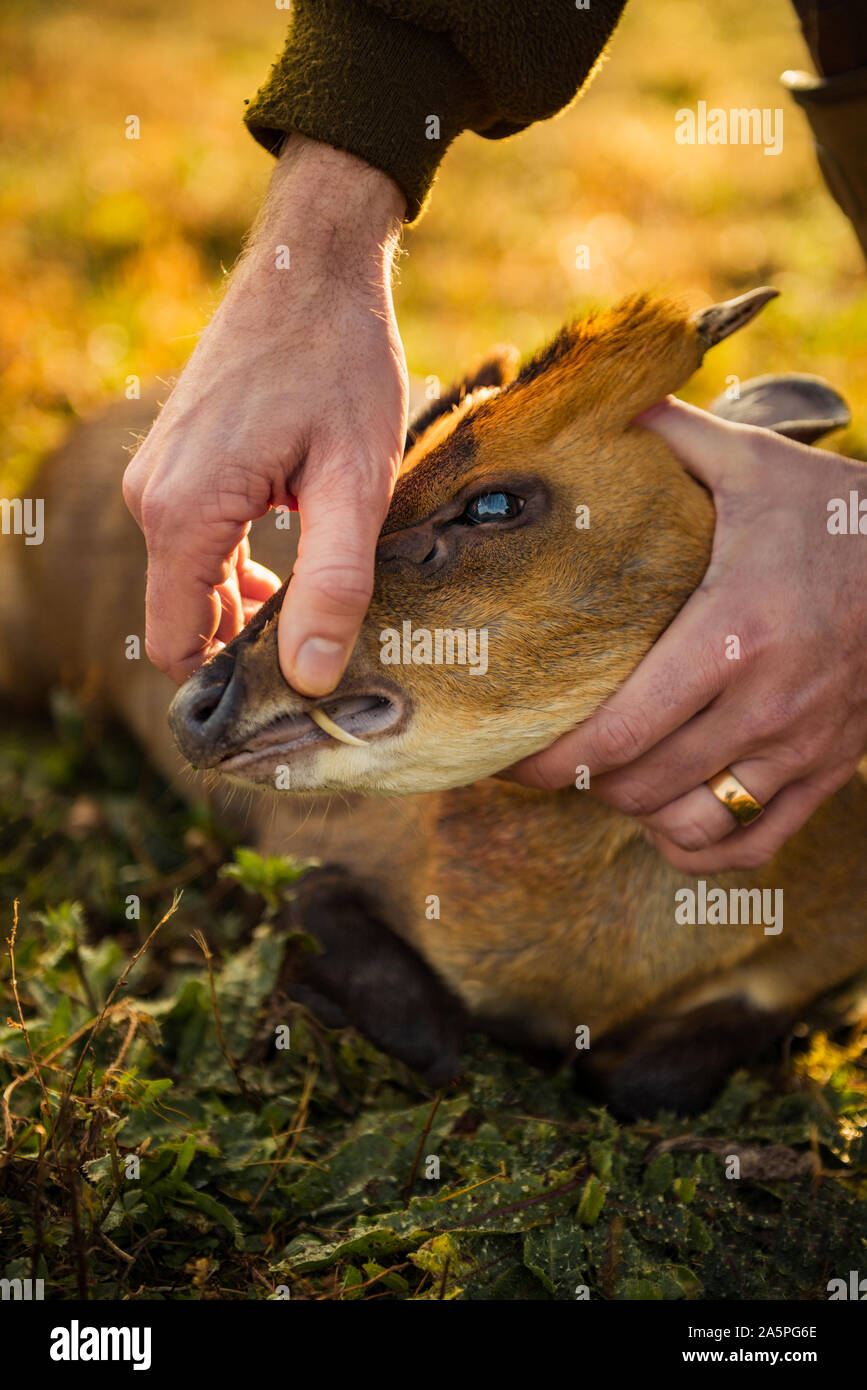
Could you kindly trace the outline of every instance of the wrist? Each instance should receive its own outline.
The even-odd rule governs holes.
[[[389,175],[347,152],[294,133],[287,140],[278,160],[255,239],[270,246],[293,236],[302,236],[308,252],[324,263],[364,262],[368,274],[371,260],[390,267],[406,207],[404,193]]]

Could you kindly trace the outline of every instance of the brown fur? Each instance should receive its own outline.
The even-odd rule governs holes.
[[[784,1020],[821,992],[867,964],[862,904],[867,893],[867,789],[859,776],[832,798],[765,869],[714,879],[721,886],[783,888],[786,909],[782,936],[764,936],[760,926],[682,926],[674,921],[675,890],[695,883],[673,869],[641,838],[634,823],[574,788],[548,794],[484,779],[587,718],[619,687],[701,581],[709,557],[714,521],[711,499],[655,435],[630,423],[639,411],[682,385],[699,364],[709,337],[676,307],[640,298],[569,328],[513,380],[473,390],[428,424],[406,455],[379,546],[373,601],[346,675],[325,709],[360,691],[387,693],[401,711],[400,721],[360,749],[322,738],[289,756],[294,796],[263,795],[247,813],[244,833],[264,849],[314,853],[338,863],[379,894],[392,931],[412,945],[476,1020],[513,1030],[526,1043],[568,1049],[577,1025],[589,1024],[592,1041],[631,1028],[641,1058],[641,1031],[731,998],[734,1008]],[[142,553],[107,476],[130,420],[120,408],[57,455],[43,476],[50,525],[44,552],[24,583],[16,567],[20,611],[2,614],[9,653],[0,681],[20,691],[23,662],[42,686],[62,673],[128,719],[166,771],[177,766],[164,735],[168,684],[143,664],[124,661],[122,636],[142,629]],[[226,651],[238,698],[206,761],[215,766],[265,727],[311,707],[280,675],[276,652],[277,598]],[[488,675],[474,678],[465,666],[381,665],[380,633],[409,619],[414,628],[487,628],[489,635]],[[524,511],[514,521],[473,529],[452,524],[469,498],[499,488],[525,497]],[[279,570],[283,537],[267,520],[254,529],[254,554]],[[245,779],[273,789],[275,767],[288,756],[275,751],[244,773]],[[207,667],[183,689],[175,708],[176,728],[211,675]],[[79,558],[79,612],[68,610],[70,555]],[[81,497],[77,536],[70,536],[69,508]],[[590,508],[589,530],[574,527],[578,505]],[[42,650],[32,662],[34,621],[43,635]],[[725,1068],[737,1059],[731,1048],[716,1048]],[[439,899],[439,917],[428,915],[431,894]],[[103,498],[99,525],[91,510]]]

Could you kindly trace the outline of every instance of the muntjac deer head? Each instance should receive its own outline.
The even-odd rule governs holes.
[[[633,423],[637,414],[686,383],[708,349],[751,320],[777,292],[764,287],[689,317],[671,303],[639,296],[563,329],[551,345],[516,373],[512,355],[503,351],[411,431],[408,447],[378,545],[372,603],[345,674],[334,693],[318,704],[287,685],[277,660],[277,621],[284,590],[267,602],[239,636],[189,680],[173,701],[169,722],[189,762],[248,783],[300,792],[414,793],[440,790],[482,778],[543,747],[592,713],[626,678],[701,581],[709,558],[715,518],[710,496],[655,434]],[[839,418],[843,403],[821,382],[818,397],[789,383],[788,412]],[[772,424],[776,393],[769,388],[755,404],[760,423]]]

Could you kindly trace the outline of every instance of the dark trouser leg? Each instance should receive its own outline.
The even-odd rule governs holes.
[[[863,0],[793,0],[818,75],[791,70],[783,75],[783,83],[807,116],[815,141],[818,161],[829,190],[851,222],[867,258],[867,8]]]

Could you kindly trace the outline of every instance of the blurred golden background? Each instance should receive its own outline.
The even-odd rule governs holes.
[[[784,292],[755,325],[717,349],[685,394],[703,404],[725,386],[725,377],[788,369],[822,373],[848,397],[856,424],[834,447],[867,458],[867,281],[853,232],[822,184],[805,121],[778,82],[782,69],[810,65],[787,0],[717,0],[631,0],[607,61],[585,97],[563,116],[502,143],[465,135],[446,157],[429,211],[408,237],[400,266],[398,312],[411,370],[447,379],[494,341],[508,339],[529,352],[573,313],[641,287],[675,291],[697,305],[768,281]],[[128,375],[170,382],[195,344],[267,185],[271,162],[242,126],[243,102],[254,94],[282,44],[287,15],[270,3],[239,5],[236,0],[84,0],[74,7],[51,0],[7,0],[0,23],[2,139],[0,146],[0,455],[6,492],[24,488],[40,455],[63,436],[73,419],[122,394]],[[700,100],[710,105],[784,108],[784,149],[776,158],[755,147],[677,145],[674,112]],[[140,117],[140,140],[124,138],[127,116]],[[575,268],[577,245],[590,247],[590,268]]]

